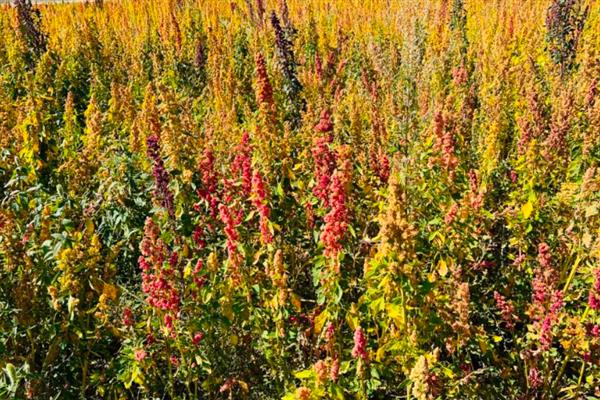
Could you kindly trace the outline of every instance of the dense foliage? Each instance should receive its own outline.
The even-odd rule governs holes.
[[[33,399],[197,399],[576,399],[600,397],[600,5],[592,0],[316,0],[305,1],[223,0],[120,0],[71,5],[32,6],[29,0],[0,8],[0,398]]]

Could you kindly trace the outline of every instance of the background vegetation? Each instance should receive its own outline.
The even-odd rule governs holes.
[[[0,398],[34,399],[121,398],[292,399],[593,399],[600,396],[600,2],[589,0],[320,0],[302,1],[144,0],[32,7],[28,0],[0,8]]]

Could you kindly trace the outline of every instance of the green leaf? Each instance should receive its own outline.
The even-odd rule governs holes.
[[[7,363],[5,367],[5,372],[8,377],[10,381],[10,391],[13,392],[16,390],[17,382],[17,376],[15,366],[11,363]]]
[[[340,386],[334,383],[333,382],[330,386],[330,392],[332,397],[339,400],[344,400],[345,398],[343,390]]]

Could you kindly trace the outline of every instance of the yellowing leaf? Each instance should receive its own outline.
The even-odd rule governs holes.
[[[443,372],[445,376],[451,379],[453,379],[455,375],[453,371],[449,368],[443,368]]]
[[[291,295],[291,302],[297,312],[300,313],[301,311],[301,302],[300,297],[293,293]]]
[[[372,313],[378,313],[384,310],[385,309],[385,305],[383,297],[378,297],[369,304],[370,309],[374,312]]]
[[[442,259],[441,258],[438,262],[437,269],[438,272],[441,277],[445,277],[447,275],[448,271],[448,267],[446,261]]]
[[[590,234],[586,232],[582,237],[582,243],[584,246],[584,247],[588,248],[591,246],[592,240],[593,239],[591,235]]]
[[[184,269],[183,274],[184,278],[189,278],[192,274],[192,267],[190,262],[188,262]]]
[[[381,362],[385,356],[385,352],[386,352],[385,346],[380,346],[382,347],[379,347],[376,353],[376,361]]]
[[[276,294],[272,297],[270,304],[270,307],[273,309],[277,309],[279,306],[279,301],[280,297]]]
[[[86,235],[91,236],[94,232],[94,224],[92,220],[90,219],[86,219],[85,224],[86,231]]]
[[[585,209],[585,214],[586,218],[588,218],[596,215],[597,213],[598,215],[598,207],[595,205],[591,205]]]
[[[305,370],[299,371],[295,373],[294,374],[295,377],[299,379],[308,379],[312,377],[313,377],[314,373],[312,369],[307,369]]]
[[[487,342],[484,338],[479,338],[479,346],[482,352],[482,353],[486,353],[489,348],[489,344]]]
[[[394,321],[397,326],[401,326],[404,325],[404,316],[403,311],[401,305],[395,304],[389,304],[389,302],[386,306],[386,310],[389,317],[394,320]]]
[[[522,206],[521,211],[524,219],[528,219],[531,215],[533,211],[533,205],[531,201],[529,201],[524,205]]]
[[[135,366],[132,371],[132,378],[131,380],[139,385],[143,385],[144,383],[144,379],[143,374],[140,368],[136,366]]]
[[[432,283],[436,282],[437,278],[437,277],[434,271],[431,271],[427,276],[428,282]]]
[[[321,313],[315,318],[315,322],[314,329],[316,334],[319,334],[322,330],[325,323],[329,317],[329,312],[326,310]]]
[[[241,380],[237,380],[236,382],[242,390],[243,391],[247,393],[249,390],[249,386],[245,381]]]
[[[359,322],[357,317],[352,315],[348,314],[346,318],[348,324],[351,330],[353,331],[359,326]]]
[[[222,301],[222,314],[230,321],[232,321],[234,318],[233,312],[230,304],[226,301]],[[224,300],[225,298],[221,299]]]
[[[110,284],[106,283],[104,283],[103,288],[103,294],[105,294],[109,299],[114,300],[116,299],[118,293],[118,289],[114,286]]]

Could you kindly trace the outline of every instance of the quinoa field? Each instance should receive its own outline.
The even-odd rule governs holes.
[[[40,4],[26,0],[0,3],[0,399],[222,400],[388,400],[481,399],[600,400],[600,0],[93,0],[71,4]]]

